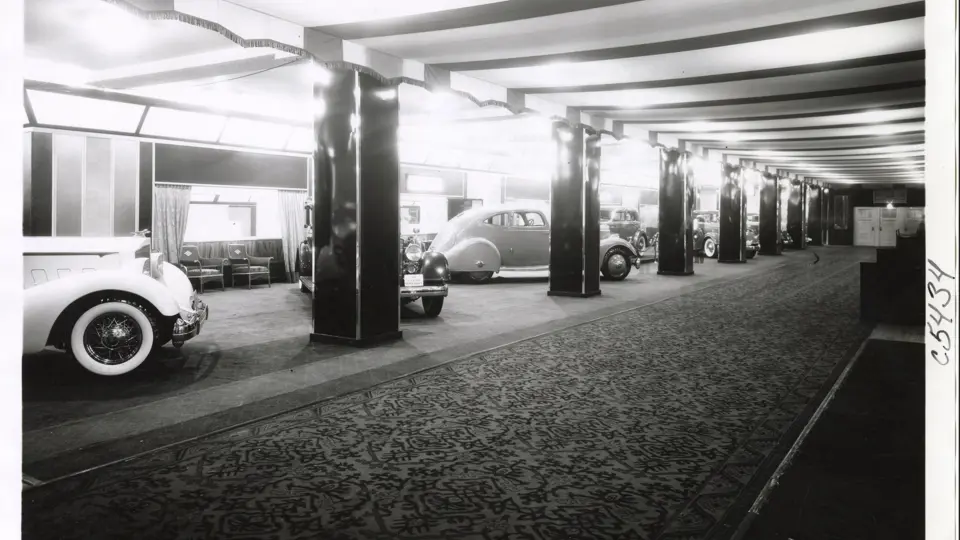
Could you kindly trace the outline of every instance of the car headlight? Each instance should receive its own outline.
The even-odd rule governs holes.
[[[405,257],[410,261],[417,262],[421,259],[423,255],[423,251],[422,247],[418,244],[410,244],[404,251]]]

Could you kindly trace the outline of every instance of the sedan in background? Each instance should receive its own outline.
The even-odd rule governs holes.
[[[695,250],[702,250],[705,257],[714,258],[718,255],[719,243],[719,232],[720,224],[719,211],[713,210],[706,211],[695,211],[693,215],[694,221]],[[758,233],[758,225],[752,226],[748,215],[745,239],[746,257],[754,258],[759,250]]]
[[[494,275],[502,271],[521,272],[549,271],[550,227],[545,210],[524,206],[507,206],[481,207],[468,210],[449,221],[438,233],[431,246],[431,250],[446,255],[452,277],[471,283],[484,283],[490,281]],[[608,226],[600,223],[600,259],[602,276],[612,280],[624,280],[630,272],[631,266],[639,266],[639,254],[632,244],[611,233]]]
[[[608,226],[611,234],[615,235],[626,241],[631,243],[636,251],[642,254],[652,244],[641,224],[638,210],[619,206],[603,206],[600,211],[600,223]]]

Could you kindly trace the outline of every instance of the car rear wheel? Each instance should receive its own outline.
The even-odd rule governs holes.
[[[424,311],[427,317],[433,318],[438,316],[442,309],[444,301],[444,297],[440,296],[436,296],[434,297],[425,297],[421,298]]]
[[[703,249],[704,256],[708,258],[714,258],[717,253],[717,247],[716,243],[713,239],[708,237],[704,240]]]
[[[85,310],[73,324],[69,338],[70,351],[80,364],[87,370],[100,375],[112,376],[125,374],[137,368],[146,360],[155,347],[157,332],[156,323],[146,308],[130,301],[109,299]]]
[[[752,259],[753,258],[757,255],[757,251],[755,250],[751,250],[747,252],[746,256],[748,259]]]
[[[621,247],[617,247],[608,250],[604,257],[601,267],[601,272],[605,278],[618,281],[625,279],[630,274],[630,253],[625,249]]]

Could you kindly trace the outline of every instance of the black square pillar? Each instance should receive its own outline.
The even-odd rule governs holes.
[[[744,187],[744,175],[741,167],[725,163],[720,163],[721,171],[721,180],[719,206],[719,232],[718,263],[746,263],[746,193]]]
[[[397,138],[399,106],[397,89],[370,75],[347,69],[320,70],[314,93],[316,102],[314,195],[315,203],[313,246],[315,286],[313,302],[314,331],[310,340],[364,346],[402,337],[399,328],[399,163]]]
[[[823,200],[822,187],[815,185],[810,185],[807,189],[807,210],[808,234],[811,239],[810,245],[815,246],[820,246],[824,245],[823,207],[822,209]]]
[[[695,193],[688,154],[675,149],[660,148],[659,221],[658,274],[669,275],[693,275],[693,223],[692,216]]]
[[[806,249],[806,184],[798,180],[791,180],[787,211],[787,218],[788,230],[793,242],[792,249]]]
[[[551,203],[549,281],[548,296],[590,297],[600,294],[599,224],[600,216],[599,193],[600,171],[600,135],[582,126],[573,127],[561,122],[553,122],[552,136],[556,151],[556,162],[551,185]]]
[[[760,255],[782,255],[782,247],[780,242],[781,234],[781,223],[780,212],[781,190],[779,177],[771,173],[763,172],[760,178],[759,225],[759,233]]]

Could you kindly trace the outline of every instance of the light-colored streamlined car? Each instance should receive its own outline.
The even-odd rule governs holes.
[[[163,254],[150,252],[150,239],[143,236],[114,238],[24,237],[24,334],[23,355],[36,353],[49,346],[68,351],[85,369],[100,375],[120,375],[135,370],[156,349],[168,342],[178,347],[198,334],[209,313],[206,305],[198,299],[188,278],[179,268],[165,261]]]
[[[451,277],[474,283],[484,283],[500,272],[549,271],[550,228],[546,210],[532,207],[507,205],[492,207],[479,207],[463,212],[449,221],[439,232],[429,248],[446,256]],[[600,223],[600,250],[601,272],[608,279],[621,280],[627,277],[632,266],[639,266],[639,254],[630,243],[610,233],[609,226]]]

